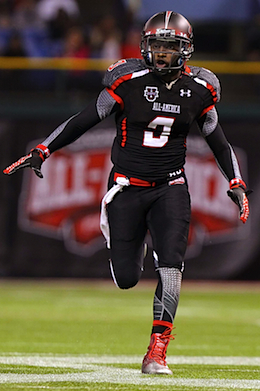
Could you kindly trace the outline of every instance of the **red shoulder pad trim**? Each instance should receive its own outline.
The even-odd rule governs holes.
[[[210,91],[213,98],[213,101],[216,102],[217,102],[217,95],[216,91],[212,85],[208,83],[207,82],[207,87]]]
[[[210,105],[210,106],[204,109],[200,115],[200,117],[201,117],[209,111],[214,107],[214,105]]]
[[[114,90],[122,83],[126,81],[131,79],[132,77],[132,73],[125,75],[119,78],[112,84],[110,88],[113,90]]]
[[[107,87],[106,89],[107,91],[116,102],[120,105],[121,109],[125,108],[124,107],[124,103],[121,97],[115,93],[114,92],[112,89],[113,88],[109,88]]]
[[[124,59],[118,61],[117,62],[112,64],[112,65],[109,66],[108,71],[110,72],[118,66],[126,63],[127,61]]]

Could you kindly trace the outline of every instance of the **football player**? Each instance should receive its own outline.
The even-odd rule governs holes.
[[[166,362],[166,352],[169,342],[173,337],[171,333],[180,295],[184,258],[188,237],[190,218],[190,199],[185,171],[186,138],[192,125],[196,123],[214,155],[219,167],[229,184],[228,196],[239,206],[240,218],[244,224],[249,214],[246,186],[242,178],[234,151],[226,138],[218,121],[218,116],[215,105],[220,100],[220,86],[217,77],[210,71],[199,67],[187,66],[187,62],[193,54],[193,34],[191,24],[181,15],[171,11],[156,13],[145,24],[141,38],[141,51],[143,59],[122,59],[109,67],[103,79],[104,88],[84,110],[65,121],[27,155],[5,169],[4,173],[11,174],[23,167],[31,167],[38,176],[42,178],[41,165],[52,153],[69,144],[106,117],[114,113],[117,131],[112,148],[111,158],[113,166],[108,182],[108,192],[102,201],[101,227],[110,249],[110,265],[112,277],[119,288],[127,289],[136,285],[142,275],[144,254],[144,242],[148,229],[152,238],[154,263],[158,278],[158,284],[155,292],[153,306],[153,322],[149,347],[142,364],[142,372],[148,374],[173,374]]]

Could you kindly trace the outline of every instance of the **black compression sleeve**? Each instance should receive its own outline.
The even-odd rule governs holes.
[[[205,138],[215,157],[221,169],[229,181],[236,176],[235,172],[238,165],[235,155],[232,148],[228,142],[221,127],[219,123],[218,123],[214,131],[210,135]]]
[[[48,147],[51,153],[71,143],[77,139],[89,129],[101,121],[101,120],[97,112],[96,105],[96,100],[92,100],[84,110],[67,121],[65,124],[65,127],[62,123],[46,140],[50,140]],[[59,128],[64,126],[61,131],[59,131]]]

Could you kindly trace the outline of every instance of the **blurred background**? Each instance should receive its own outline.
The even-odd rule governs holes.
[[[3,169],[22,156],[43,139],[62,122],[85,107],[102,87],[102,78],[108,65],[121,58],[140,57],[139,43],[142,26],[151,15],[162,10],[173,10],[186,16],[193,25],[195,52],[189,64],[210,68],[219,77],[222,88],[222,98],[217,108],[222,126],[237,154],[242,174],[249,187],[254,190],[250,197],[250,218],[245,226],[238,219],[238,211],[226,194],[228,184],[219,171],[208,147],[195,128],[188,139],[187,170],[193,210],[184,278],[188,279],[235,280],[260,280],[260,204],[259,130],[260,110],[260,0],[254,0],[175,0],[97,0],[93,2],[81,0],[0,0],[0,113],[1,165]],[[72,145],[57,152],[43,165],[44,181],[38,178],[27,169],[9,177],[1,175],[0,212],[0,277],[66,277],[109,278],[108,259],[109,255],[99,229],[100,200],[105,192],[108,173],[111,167],[110,150],[115,132],[113,117],[106,120],[84,135]],[[151,252],[151,243],[148,235],[149,248],[143,278],[151,279],[155,277]]]

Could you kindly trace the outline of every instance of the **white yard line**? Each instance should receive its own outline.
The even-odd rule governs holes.
[[[105,365],[110,364],[140,364],[142,360],[142,356],[97,356],[83,355],[79,356],[45,355],[25,355],[8,353],[10,354],[0,356],[0,363],[12,365],[25,365],[58,368],[71,368],[78,369],[79,373],[49,374],[22,374],[8,373],[0,374],[0,384],[15,384],[57,382],[104,383],[140,385],[164,385],[176,387],[185,387],[189,388],[202,387],[207,387],[213,389],[231,389],[238,390],[249,389],[260,390],[260,380],[201,379],[197,379],[166,377],[144,375],[140,373],[139,369],[118,368]],[[195,357],[181,356],[168,356],[168,363],[176,365],[186,364],[191,365],[197,364],[204,365],[233,365],[237,366],[246,365],[260,366],[260,357],[215,357],[199,356]]]
[[[111,355],[81,355],[77,356],[71,355],[25,355],[17,353],[8,353],[5,355],[0,355],[0,364],[27,365],[47,367],[78,368],[84,368],[85,365],[92,364],[139,364],[142,362],[143,356],[133,355],[135,356],[121,355],[117,356]],[[214,356],[168,356],[167,359],[168,364],[179,365],[185,364],[190,365],[198,364],[201,365],[220,365],[253,366],[260,366],[260,357]]]
[[[142,375],[139,370],[120,368],[107,367],[96,365],[89,365],[86,369],[92,372],[69,373],[65,374],[42,374],[38,375],[34,374],[0,374],[0,383],[34,383],[57,382],[105,383],[141,385],[159,385],[181,387],[183,386],[191,388],[198,387],[205,387],[217,389],[231,389],[238,390],[249,389],[260,390],[260,380],[238,380],[216,379],[194,379],[152,376],[146,375]]]

